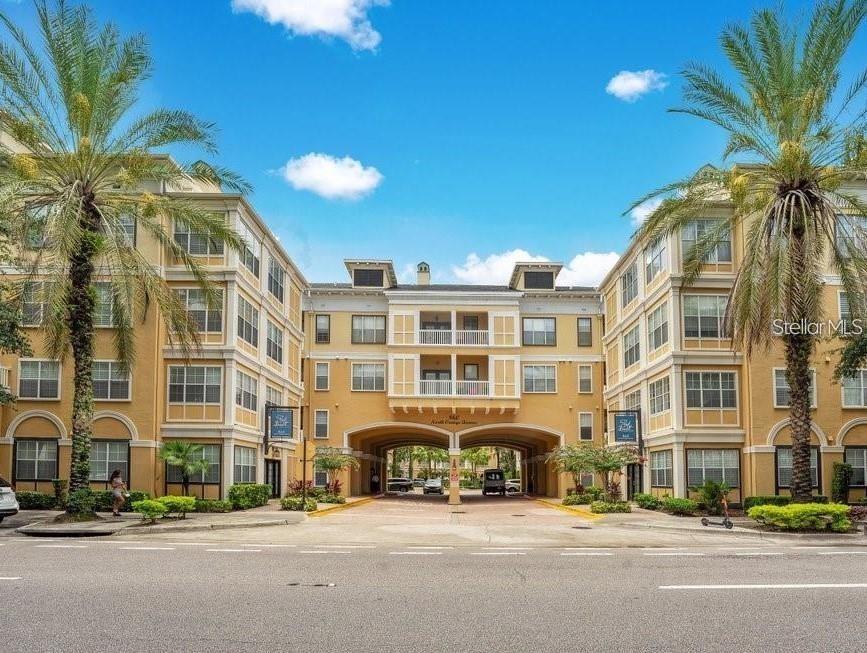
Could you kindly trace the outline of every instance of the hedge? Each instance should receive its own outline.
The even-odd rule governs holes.
[[[566,506],[577,505],[589,505],[595,500],[593,496],[586,494],[569,494],[563,498],[562,505]]]
[[[16,491],[16,497],[21,510],[51,510],[55,508],[56,503],[56,499],[54,495],[35,491],[23,491]]]
[[[229,500],[209,499],[197,499],[195,503],[195,512],[200,513],[227,513],[232,511],[232,504]]]
[[[690,516],[695,514],[698,509],[698,503],[693,500],[685,498],[666,497],[662,500],[661,505],[662,510],[674,515],[685,516]]]
[[[243,510],[260,506],[266,505],[271,495],[271,486],[267,484],[261,484],[245,483],[232,485],[229,489],[228,498],[231,503],[233,508],[237,510]]]
[[[748,497],[743,501],[743,509],[748,512],[750,508],[757,506],[764,505],[784,506],[791,504],[791,497],[782,495],[762,495],[758,496]],[[828,496],[817,495],[812,497],[812,503],[823,504],[828,504]]]
[[[662,500],[651,494],[645,493],[637,493],[633,496],[633,500],[640,508],[650,510],[658,510],[662,505]]]
[[[302,498],[297,496],[288,496],[281,499],[281,509],[289,511],[301,511],[303,506],[304,512],[311,512],[317,510],[317,504],[315,500],[310,498],[306,499],[306,504],[302,505]]]
[[[595,501],[590,504],[590,509],[592,513],[631,513],[631,505],[627,502],[618,501],[618,502]]]
[[[330,494],[326,494],[318,499],[319,502],[331,504],[346,504],[346,498],[340,495]]]
[[[845,532],[851,529],[852,523],[849,518],[849,506],[840,504],[803,503],[783,506],[767,505],[755,506],[748,511],[748,516],[758,522],[780,530],[793,530],[824,531],[830,529],[837,532]]]
[[[184,518],[187,512],[193,512],[196,507],[196,498],[189,496],[180,496],[169,495],[156,499],[166,507],[166,513],[174,513],[180,518]]]
[[[112,491],[108,490],[93,491],[95,502],[94,509],[98,512],[106,512],[112,509],[113,498]],[[140,491],[130,491],[129,494],[121,508],[121,512],[130,512],[133,510],[132,505],[134,502],[151,499],[149,493]]]
[[[147,499],[145,500],[137,501],[133,503],[133,510],[142,514],[144,521],[149,521],[154,522],[157,518],[162,516],[167,512],[165,504],[156,500]]]

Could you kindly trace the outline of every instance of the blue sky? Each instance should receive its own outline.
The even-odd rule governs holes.
[[[571,264],[560,277],[560,283],[593,283],[615,257],[602,255],[623,250],[634,225],[622,212],[646,191],[719,159],[724,137],[716,130],[685,116],[665,113],[681,99],[678,72],[690,59],[724,67],[716,38],[726,22],[746,19],[759,2],[593,2],[542,1],[306,0],[233,0],[208,0],[128,2],[98,0],[91,3],[100,18],[115,21],[124,32],[143,31],[150,39],[156,67],[141,104],[185,108],[220,125],[220,162],[240,172],[256,187],[251,200],[311,281],[344,281],[343,258],[391,258],[404,281],[417,260],[429,261],[435,281],[500,282],[515,258],[542,257]],[[605,89],[620,71],[652,71],[631,81],[661,86],[637,97],[609,94]],[[4,5],[14,18],[32,26],[32,8],[27,2]],[[811,3],[788,2],[789,11],[801,14]],[[864,34],[848,58],[864,57]]]

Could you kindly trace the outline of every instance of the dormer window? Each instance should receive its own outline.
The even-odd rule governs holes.
[[[549,271],[526,271],[524,274],[524,285],[525,289],[544,289],[549,290],[554,288],[554,273]]]
[[[353,284],[357,287],[369,287],[382,288],[384,285],[384,271],[381,269],[372,269],[358,268],[353,271]]]

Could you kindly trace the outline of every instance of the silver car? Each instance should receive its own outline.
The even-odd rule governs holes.
[[[514,493],[521,493],[521,479],[507,479],[505,485],[507,493],[513,494]]]
[[[2,522],[5,517],[14,515],[19,512],[19,505],[15,493],[11,487],[7,485],[0,485],[0,522]]]
[[[423,487],[423,494],[438,494],[442,495],[444,492],[442,481],[440,478],[431,478],[426,480]]]

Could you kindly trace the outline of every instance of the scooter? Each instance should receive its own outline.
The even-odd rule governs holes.
[[[720,521],[714,521],[704,517],[701,520],[701,525],[706,526],[713,525],[725,527],[727,529],[733,529],[733,524],[729,515],[727,499],[723,496],[722,500],[723,512],[723,519]]]

